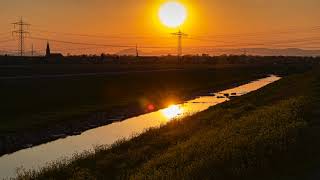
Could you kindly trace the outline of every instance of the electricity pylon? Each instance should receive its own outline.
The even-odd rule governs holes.
[[[18,41],[19,41],[18,47],[20,55],[21,56],[25,55],[24,54],[24,44],[26,35],[27,35],[30,33],[26,30],[30,24],[24,22],[22,18],[22,16],[18,22],[11,23],[14,25],[14,29],[16,30],[12,31],[12,35],[14,35],[18,37]]]
[[[136,56],[138,59],[139,55],[138,46],[136,43],[136,50],[135,48],[136,52]]]
[[[32,43],[31,50],[31,55],[33,58],[34,54],[34,47]]]
[[[180,29],[178,32],[174,33],[172,33],[172,35],[177,36],[178,40],[178,46],[177,53],[178,57],[181,57],[182,55],[182,38],[188,36],[188,35],[182,32],[181,31]]]

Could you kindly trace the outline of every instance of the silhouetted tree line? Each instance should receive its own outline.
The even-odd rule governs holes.
[[[69,55],[69,56],[49,58],[47,57],[29,57],[7,56],[0,56],[0,65],[11,65],[34,64],[217,64],[215,65],[224,64],[269,64],[271,63],[276,64],[299,63],[312,63],[319,64],[320,60],[320,56],[318,57],[275,56],[254,56],[236,55],[232,55],[210,56],[205,54],[201,55],[186,55],[182,57],[178,58],[178,57],[169,55],[165,56],[143,56],[139,57],[133,56],[122,56],[106,54],[99,55],[79,55],[75,56]]]

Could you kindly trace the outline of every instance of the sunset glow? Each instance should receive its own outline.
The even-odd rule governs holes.
[[[311,50],[319,49],[319,39],[318,23],[320,0],[292,0],[289,7],[286,1],[273,0],[269,3],[265,1],[247,0],[222,1],[204,0],[199,1],[191,0],[141,0],[137,1],[125,0],[119,2],[110,0],[78,1],[74,0],[66,1],[60,0],[52,1],[46,0],[35,4],[30,0],[3,0],[2,4],[3,8],[0,18],[2,25],[0,29],[0,54],[16,54],[18,42],[16,37],[12,36],[13,27],[12,23],[18,21],[21,15],[24,21],[31,25],[25,30],[31,33],[24,40],[26,51],[30,56],[32,45],[36,55],[44,55],[47,41],[50,41],[52,51],[66,55],[95,54],[117,54],[136,55],[132,50],[137,43],[141,56],[176,54],[177,39],[172,37],[171,33],[178,32],[179,28],[184,34],[188,34],[188,38],[183,38],[183,54],[208,54],[212,55],[231,54],[243,54],[243,49],[247,49],[247,54],[270,55],[289,54],[285,52],[274,54],[262,49],[278,49],[295,48]]]
[[[267,179],[280,179],[284,177],[296,177],[300,179],[316,179],[320,175],[317,171],[320,147],[313,139],[319,137],[320,97],[320,21],[320,0],[104,0],[1,0],[0,33],[0,98],[2,102],[0,128],[0,179],[76,179],[235,179],[256,179],[260,177]]]

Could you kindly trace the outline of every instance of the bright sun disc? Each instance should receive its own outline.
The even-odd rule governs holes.
[[[160,7],[159,13],[159,17],[162,23],[167,26],[170,27],[174,28],[179,26],[183,24],[187,17],[187,12],[184,6],[181,4],[177,2],[167,2]]]

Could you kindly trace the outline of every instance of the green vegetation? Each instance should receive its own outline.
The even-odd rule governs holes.
[[[320,136],[319,130],[320,126],[319,120],[320,84],[320,76],[319,69],[302,74],[289,76],[262,89],[217,106],[213,107],[206,111],[184,119],[173,121],[158,129],[151,129],[142,134],[128,141],[124,140],[113,145],[109,148],[100,147],[93,153],[87,153],[75,156],[72,161],[59,162],[43,169],[39,172],[26,172],[19,175],[18,179],[301,179],[312,178],[319,169],[320,151],[320,144],[317,140]]]

